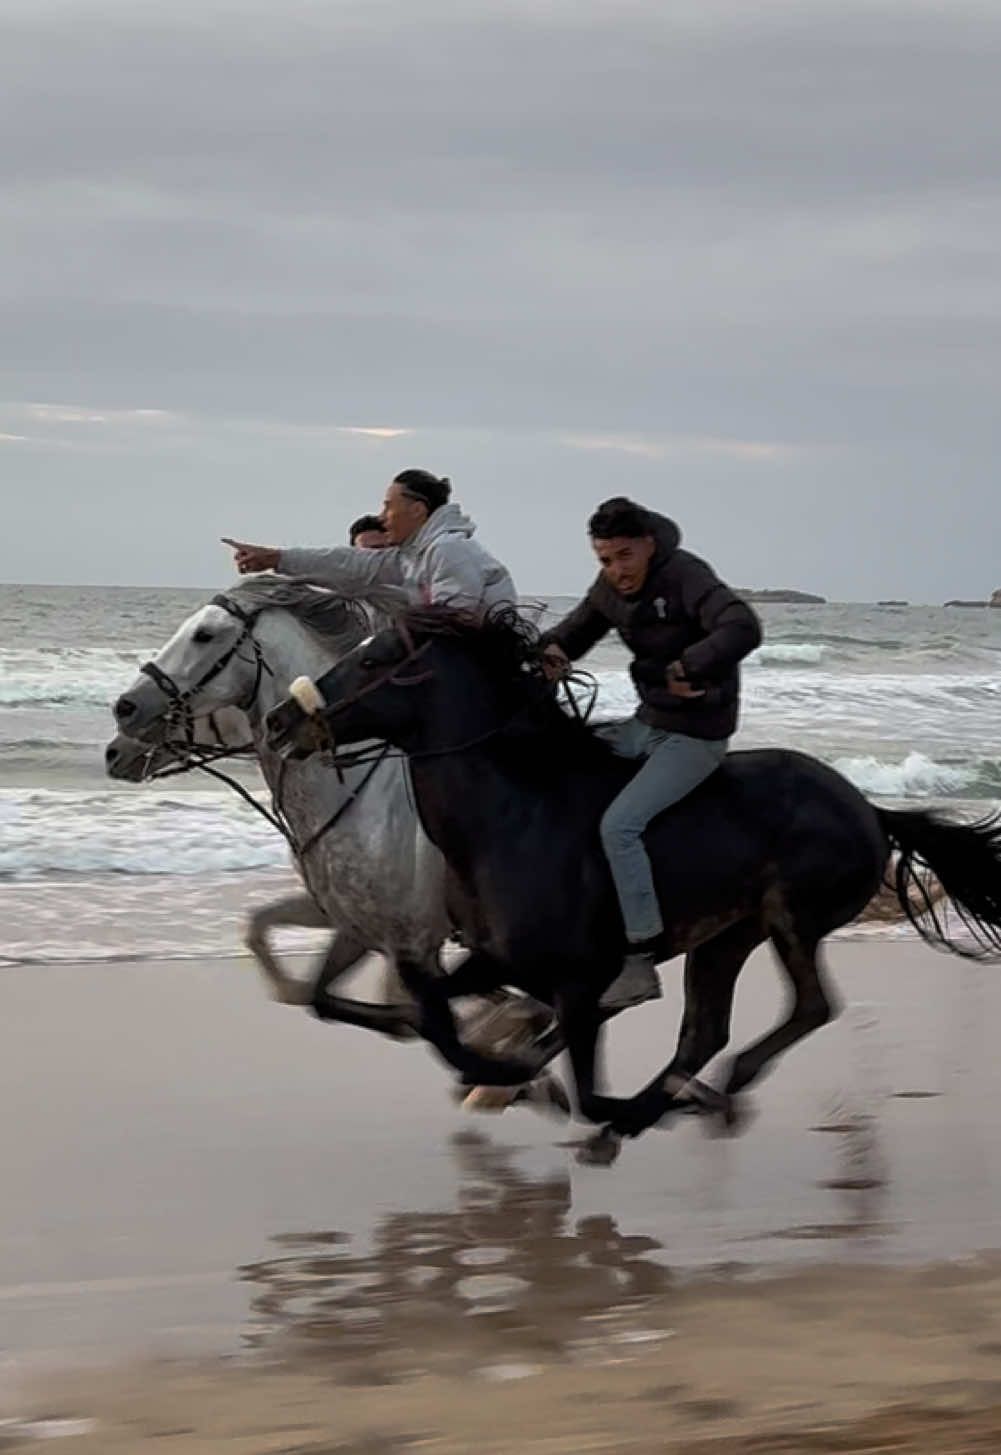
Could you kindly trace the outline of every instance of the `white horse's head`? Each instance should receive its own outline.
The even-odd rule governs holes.
[[[284,684],[297,674],[301,663],[294,660],[296,643],[302,656],[303,626],[324,643],[328,659],[335,660],[364,637],[370,627],[362,609],[321,588],[302,581],[276,576],[248,577],[192,614],[149,662],[113,706],[120,732],[141,743],[157,743],[177,733],[178,725],[228,706],[254,714],[264,683],[279,676]],[[266,633],[260,620],[265,613],[286,613],[288,642],[281,641],[282,632]]]

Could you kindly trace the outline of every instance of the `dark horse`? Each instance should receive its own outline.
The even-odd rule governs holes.
[[[459,1042],[448,999],[507,984],[553,1005],[573,1066],[582,1116],[605,1124],[608,1141],[640,1132],[687,1101],[712,1099],[696,1075],[727,1042],[736,978],[753,948],[770,939],[789,978],[792,994],[787,1019],[735,1057],[720,1105],[724,1108],[782,1052],[835,1014],[818,957],[823,938],[855,918],[876,893],[896,849],[895,887],[901,903],[927,941],[978,958],[1001,950],[1001,819],[974,825],[951,824],[925,812],[879,810],[834,770],[801,753],[775,750],[736,752],[696,791],[653,823],[646,837],[666,926],[659,959],[685,953],[685,1009],[675,1058],[631,1100],[601,1095],[596,1080],[600,996],[622,962],[623,927],[597,831],[601,814],[630,771],[587,726],[562,711],[540,669],[534,632],[510,611],[479,625],[440,607],[412,612],[360,647],[316,683],[293,684],[294,696],[268,717],[273,746],[302,752],[375,738],[389,741],[409,756],[420,820],[449,865],[454,915],[473,954],[446,980],[432,979],[414,965],[399,968],[422,1006],[421,1032],[469,1081],[502,1084],[526,1079],[536,1067],[471,1055]],[[968,936],[955,942],[928,898],[930,917],[916,918],[908,891],[923,884],[922,865],[937,875]]]

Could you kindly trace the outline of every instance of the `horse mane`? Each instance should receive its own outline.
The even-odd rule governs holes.
[[[607,762],[612,752],[588,723],[561,710],[553,686],[544,675],[539,629],[512,606],[495,606],[482,617],[444,605],[410,607],[398,620],[416,638],[436,637],[452,640],[470,648],[476,660],[494,684],[538,711],[531,715],[532,741],[540,747],[546,744],[579,762]],[[524,748],[526,720],[520,732],[514,724],[499,736],[516,740]]]
[[[496,606],[481,616],[446,604],[411,606],[398,619],[416,637],[444,637],[463,642],[475,648],[478,661],[494,674],[543,679],[538,630],[513,606]]]
[[[223,594],[246,612],[255,613],[269,609],[285,609],[320,638],[342,639],[352,628],[364,635],[372,629],[362,601],[346,599],[332,591],[303,579],[276,574],[259,574],[241,578]]]

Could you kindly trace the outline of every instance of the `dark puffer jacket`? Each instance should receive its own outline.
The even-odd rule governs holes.
[[[738,722],[740,686],[739,662],[761,643],[760,621],[752,608],[719,579],[707,563],[680,547],[681,530],[669,519],[649,511],[658,547],[643,587],[635,597],[624,597],[599,575],[581,604],[543,637],[543,645],[558,644],[572,660],[581,657],[614,628],[635,657],[629,669],[642,702],[637,716],[650,726],[703,739],[723,739],[732,735]],[[692,685],[706,690],[703,696],[687,699],[670,694],[667,684],[667,668],[680,660]]]

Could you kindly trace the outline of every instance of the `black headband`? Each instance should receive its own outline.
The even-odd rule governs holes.
[[[430,513],[448,501],[451,490],[451,483],[447,476],[439,478],[428,474],[426,480],[421,479],[415,480],[397,480],[403,493],[407,497],[425,505]]]

